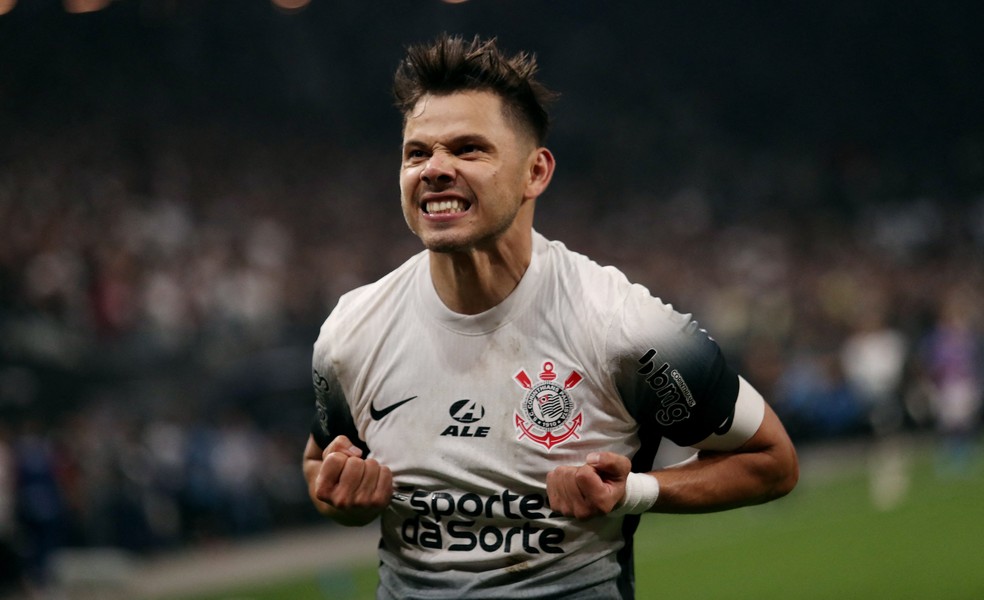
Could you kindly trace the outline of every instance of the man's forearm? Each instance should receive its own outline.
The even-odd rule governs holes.
[[[788,494],[798,481],[798,461],[793,446],[774,413],[768,409],[765,418],[758,432],[741,448],[733,452],[700,451],[696,459],[652,473],[659,481],[659,497],[650,511],[672,513],[692,513],[711,512],[766,502]]]

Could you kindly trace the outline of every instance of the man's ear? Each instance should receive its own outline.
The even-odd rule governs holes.
[[[530,162],[529,169],[529,176],[524,197],[526,199],[534,199],[541,195],[547,188],[552,178],[556,166],[554,157],[550,151],[544,147],[539,147],[535,151]]]

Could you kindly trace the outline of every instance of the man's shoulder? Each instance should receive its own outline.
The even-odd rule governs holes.
[[[641,331],[686,329],[695,327],[690,315],[677,312],[673,306],[654,294],[643,284],[631,281],[621,270],[614,266],[601,264],[588,256],[568,248],[561,242],[544,240],[543,248],[553,273],[551,279],[558,293],[577,299],[578,310],[594,311],[593,317],[608,324],[615,317],[630,329],[637,329]]]
[[[341,296],[332,314],[353,310],[363,312],[381,303],[403,304],[407,298],[406,294],[399,293],[409,289],[412,285],[425,257],[424,253],[419,253],[411,257],[401,265],[375,281],[355,288]]]
[[[318,342],[326,338],[345,339],[357,329],[369,326],[380,319],[388,319],[401,313],[408,301],[414,297],[413,291],[416,280],[425,257],[422,253],[413,256],[397,268],[375,281],[355,288],[341,296],[335,306],[322,325]]]
[[[556,285],[567,288],[568,292],[582,299],[597,298],[606,305],[611,306],[613,293],[616,297],[623,297],[633,285],[621,270],[614,266],[602,264],[587,255],[572,249],[561,241],[542,239],[541,251],[545,263],[552,272]]]

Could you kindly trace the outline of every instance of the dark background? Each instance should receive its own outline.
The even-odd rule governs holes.
[[[975,2],[754,2],[735,7],[712,2],[567,2],[473,1],[451,6],[440,2],[315,2],[295,13],[280,12],[265,0],[118,0],[95,14],[66,14],[56,0],[21,1],[0,23],[4,126],[56,133],[85,121],[109,119],[138,139],[143,130],[208,120],[257,135],[289,136],[305,132],[375,149],[395,142],[397,120],[387,97],[391,74],[405,44],[426,40],[442,31],[498,37],[505,48],[537,52],[546,82],[562,92],[554,143],[563,160],[574,167],[594,169],[625,187],[653,187],[653,174],[669,180],[693,168],[707,142],[728,152],[785,152],[808,155],[831,164],[859,154],[878,164],[893,164],[906,171],[879,193],[886,197],[946,189],[953,194],[976,193],[981,174],[964,154],[979,143],[982,127],[981,35],[977,35],[984,11]]]

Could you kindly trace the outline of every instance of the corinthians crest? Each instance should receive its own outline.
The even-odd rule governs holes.
[[[520,433],[518,439],[526,438],[550,450],[554,446],[565,442],[572,437],[578,438],[577,430],[583,425],[583,415],[580,411],[572,417],[574,410],[574,404],[568,391],[577,386],[584,378],[574,370],[564,381],[562,385],[555,382],[557,378],[552,361],[546,361],[538,377],[539,381],[535,383],[523,369],[513,377],[527,392],[520,408],[515,415],[515,424]]]

